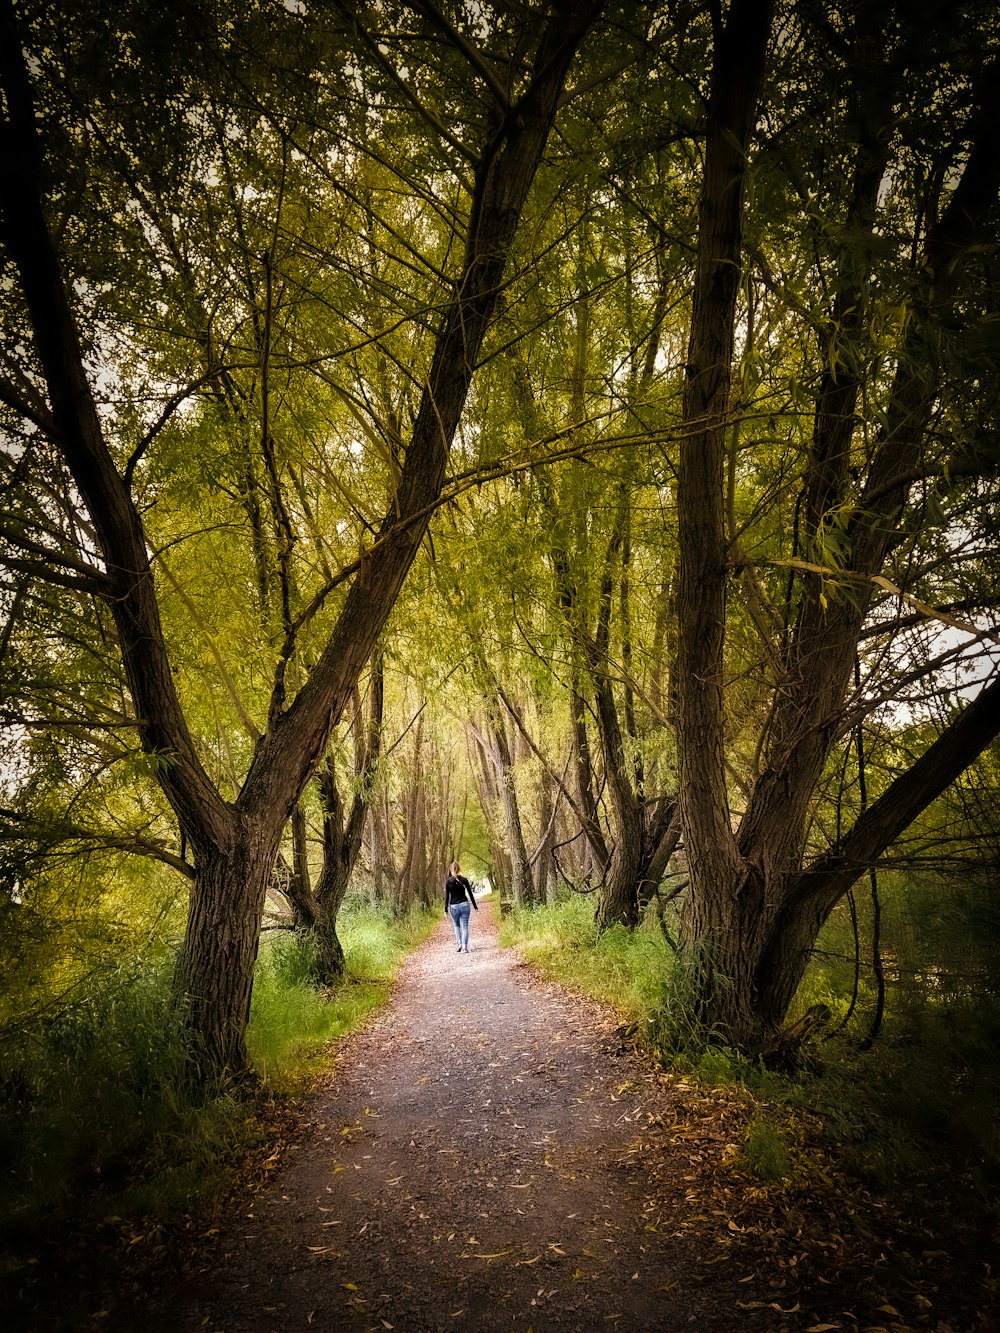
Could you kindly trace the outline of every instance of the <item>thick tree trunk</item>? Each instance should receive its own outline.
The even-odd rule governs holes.
[[[461,268],[454,276],[399,482],[373,546],[365,553],[325,649],[287,710],[283,667],[296,647],[292,636],[286,642],[266,730],[258,742],[236,806],[227,805],[201,764],[170,669],[142,523],[130,494],[128,470],[122,477],[104,438],[56,251],[45,219],[40,175],[41,155],[31,86],[12,5],[0,9],[0,70],[5,96],[3,139],[10,175],[18,186],[0,194],[2,238],[20,275],[56,428],[56,442],[93,522],[103,565],[80,582],[105,598],[114,618],[142,747],[157,760],[156,775],[197,855],[191,921],[178,964],[178,992],[210,1079],[244,1072],[243,1044],[263,897],[281,834],[335,727],[420,546],[442,487],[448,455],[493,313],[522,209],[543,152],[572,58],[599,9],[599,3],[563,3],[541,33],[528,86],[514,106],[497,107],[497,132],[478,157]]]
[[[270,881],[283,822],[273,820],[269,828],[257,821],[237,821],[230,847],[197,852],[195,877],[191,893],[186,933],[174,978],[174,990],[184,1009],[196,1044],[195,1057],[200,1068],[209,1068],[220,1081],[241,1080],[248,1073],[245,1039],[265,894]]]
[[[678,480],[679,593],[678,710],[680,799],[692,875],[690,900],[733,893],[740,880],[740,865],[730,820],[725,759],[723,650],[726,606],[727,559],[724,520],[724,463],[736,311],[742,258],[743,208],[747,155],[769,35],[772,5],[768,0],[733,0],[723,29],[717,19],[702,193],[700,201],[698,251],[684,398],[685,437],[681,445]],[[697,908],[689,920],[694,948],[713,911]]]
[[[692,1022],[707,1031],[746,1032],[752,1025],[752,1004],[740,978],[751,978],[758,903],[745,894],[744,874],[731,823],[727,789],[723,657],[726,605],[727,556],[724,514],[725,445],[742,247],[746,161],[770,31],[772,4],[767,0],[733,0],[725,20],[715,15],[714,53],[699,221],[698,249],[684,398],[685,437],[681,445],[678,478],[679,589],[678,594],[678,712],[679,796],[690,880],[682,926],[679,980],[683,981],[682,1001]]]
[[[718,1019],[741,1041],[752,1046],[774,1038],[803,976],[816,936],[837,902],[886,847],[975,756],[997,730],[995,685],[988,688],[828,853],[802,868],[805,828],[819,776],[839,730],[841,711],[873,589],[871,581],[859,583],[854,596],[825,601],[816,578],[810,576],[772,711],[766,766],[754,787],[738,835],[747,869],[736,895],[748,935],[741,968],[731,981],[739,1000],[752,1002],[752,1013],[727,1012]],[[995,203],[1000,184],[1000,165],[994,147],[1000,120],[1000,99],[993,79],[976,122],[973,151],[944,212],[930,232],[890,398],[865,485],[848,526],[847,566],[856,577],[877,575],[896,541],[907,495],[906,479],[919,461],[935,396],[935,325],[955,283],[964,251],[973,242],[981,217]],[[808,525],[818,531],[827,511],[843,501],[857,389],[853,375],[827,375],[817,406],[814,449],[806,490]],[[885,150],[874,130],[859,146],[851,225],[871,230]],[[850,330],[864,307],[864,294],[854,280],[846,281],[834,300],[833,320]],[[882,92],[874,98],[878,134],[889,133]],[[699,939],[712,940],[705,932],[721,925],[698,923]]]

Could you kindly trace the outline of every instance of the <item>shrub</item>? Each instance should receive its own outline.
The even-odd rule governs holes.
[[[788,1178],[791,1174],[791,1154],[786,1139],[771,1119],[759,1112],[751,1121],[742,1135],[738,1160],[747,1172],[758,1180],[774,1182]]]

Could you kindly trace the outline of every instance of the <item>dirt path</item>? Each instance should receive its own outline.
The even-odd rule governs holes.
[[[729,1330],[763,1326],[735,1305],[741,1290],[696,1269],[689,1239],[658,1227],[639,1154],[628,1152],[647,1120],[641,1063],[620,1046],[613,1015],[538,981],[497,943],[491,904],[472,918],[471,952],[456,954],[449,921],[409,958],[393,1002],[368,1029],[345,1042],[328,1086],[314,1105],[312,1126],[272,1185],[222,1243],[213,1270],[187,1286],[153,1296],[134,1324],[144,1332],[196,1330],[234,1333],[297,1330],[534,1330]]]

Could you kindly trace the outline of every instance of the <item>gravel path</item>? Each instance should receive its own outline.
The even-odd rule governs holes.
[[[450,922],[445,920],[407,962],[392,1002],[371,1025],[342,1044],[327,1087],[313,1104],[311,1125],[272,1184],[217,1248],[212,1270],[195,1281],[151,1297],[134,1326],[143,1333],[207,1330],[219,1333],[283,1333],[287,1330],[466,1330],[627,1330],[746,1329],[749,1317],[735,1307],[734,1293],[694,1284],[688,1242],[659,1228],[638,1154],[627,1151],[646,1122],[644,1068],[616,1037],[614,1014],[538,981],[511,953],[498,949],[491,903],[472,917],[471,952],[456,954]]]

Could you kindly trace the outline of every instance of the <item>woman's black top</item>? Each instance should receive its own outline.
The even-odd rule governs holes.
[[[449,875],[445,882],[445,906],[446,910],[452,905],[467,901],[471,902],[472,906],[478,910],[471,885],[463,875]]]

